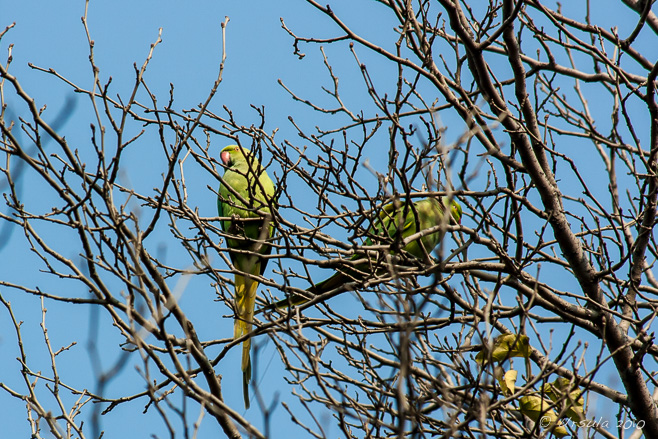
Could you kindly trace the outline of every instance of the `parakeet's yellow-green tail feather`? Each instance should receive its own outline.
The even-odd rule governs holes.
[[[255,300],[258,283],[241,275],[235,274],[235,293],[236,319],[234,325],[234,338],[238,338],[251,332],[254,312]],[[250,357],[251,339],[246,339],[243,343],[241,368],[243,373],[243,392],[245,408],[250,408],[249,400],[248,385],[251,379],[251,364]]]
[[[250,409],[249,395],[248,385],[251,380],[251,364],[249,351],[250,345],[249,342],[249,347],[245,347],[245,344],[243,344],[243,394],[245,409]],[[245,356],[246,358],[246,369],[245,366]]]

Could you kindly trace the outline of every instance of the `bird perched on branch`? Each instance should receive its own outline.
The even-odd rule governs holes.
[[[369,231],[365,246],[387,244],[391,246],[391,253],[400,255],[399,246],[403,245],[402,250],[419,259],[423,259],[432,252],[441,241],[445,232],[445,226],[449,224],[460,224],[462,213],[461,207],[457,201],[448,197],[436,198],[430,197],[411,203],[404,203],[398,200],[384,206]],[[347,264],[329,278],[307,289],[304,294],[294,294],[287,298],[264,307],[262,311],[284,308],[305,303],[319,295],[334,291],[338,294],[344,291],[348,288],[341,288],[352,282],[365,279],[372,270],[373,261],[363,254],[355,254],[350,260],[353,264]],[[379,270],[380,274],[386,268],[382,266]],[[360,259],[366,259],[362,262],[356,262]],[[449,209],[449,215],[444,214]]]
[[[272,210],[276,204],[274,184],[253,153],[236,145],[231,145],[224,148],[220,154],[221,161],[226,168],[219,190],[218,199],[218,215],[225,218],[221,221],[221,228],[226,234],[226,241],[232,263],[235,269],[235,308],[234,339],[251,333],[257,287],[260,283],[254,278],[263,274],[268,261],[264,256],[271,254],[271,246],[268,242],[273,235]],[[245,408],[249,408],[248,384],[251,378],[251,364],[250,355],[251,341],[248,337],[243,343],[241,368],[243,373],[243,392]]]

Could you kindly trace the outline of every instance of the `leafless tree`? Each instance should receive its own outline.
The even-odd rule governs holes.
[[[89,100],[92,117],[88,144],[73,144],[53,125],[11,71],[11,52],[0,68],[4,208],[1,215],[24,245],[38,256],[50,280],[38,285],[0,281],[0,298],[14,328],[24,389],[0,384],[6,393],[25,401],[34,436],[44,429],[57,437],[100,437],[98,415],[111,419],[116,405],[139,404],[157,412],[173,438],[179,421],[188,436],[196,435],[200,420],[190,425],[192,409],[180,399],[193,401],[230,436],[275,437],[277,417],[291,419],[309,437],[328,437],[328,423],[346,437],[541,437],[577,434],[587,437],[658,437],[656,398],[658,348],[653,344],[658,287],[654,274],[658,144],[657,63],[652,61],[658,24],[651,1],[608,1],[609,14],[631,17],[635,24],[626,30],[597,23],[587,1],[563,10],[552,2],[493,0],[486,2],[381,0],[370,6],[390,29],[370,37],[373,23],[344,5],[324,5],[307,0],[333,29],[328,35],[305,35],[280,20],[292,43],[291,61],[313,63],[314,56],[329,82],[324,99],[304,96],[293,83],[279,82],[302,111],[317,118],[317,124],[290,115],[293,136],[268,128],[265,108],[254,106],[255,120],[238,120],[229,107],[214,113],[209,104],[222,85],[224,58],[206,101],[191,109],[177,109],[173,85],[166,105],[150,91],[144,76],[159,39],[135,74],[134,88],[125,95],[101,80],[96,67],[93,88],[81,87],[48,67],[32,67],[59,79]],[[205,339],[179,302],[193,281],[214,289],[219,305],[200,295],[195,300],[226,309],[224,319],[232,319],[232,266],[217,216],[203,216],[191,200],[190,177],[207,182],[206,193],[214,197],[223,171],[216,154],[228,143],[239,143],[255,152],[277,183],[276,233],[257,308],[304,290],[365,254],[384,267],[298,307],[259,313],[252,333],[257,367],[259,344],[273,343],[285,368],[288,388],[297,401],[274,413],[275,399],[265,398],[257,379],[252,383],[255,402],[248,417],[225,402],[217,367],[241,344],[228,333]],[[57,365],[59,355],[74,346],[52,347],[46,326],[46,304],[61,302],[72,308],[90,305],[106,317],[123,342],[111,347],[124,353],[112,367],[97,366],[95,392],[69,387]],[[464,210],[461,226],[446,226],[446,237],[431,258],[421,261],[390,251],[401,243],[364,246],[369,229],[386,203],[445,194],[456,198]],[[52,366],[48,373],[31,370],[19,319],[6,297],[9,291],[41,297],[43,335]],[[137,362],[146,387],[115,399],[104,395],[104,385],[130,362]],[[130,185],[131,174],[140,171],[125,158],[137,154],[145,161],[163,164],[158,188]],[[52,205],[42,206],[21,196],[20,183],[29,179],[31,185],[51,194]],[[160,236],[167,248],[186,254],[169,264],[157,254],[161,245]],[[94,68],[94,43],[85,19],[91,63]],[[9,94],[24,107],[7,109]],[[262,412],[262,428],[254,424],[252,412]],[[84,286],[84,292],[66,294],[72,284]],[[223,23],[224,40],[230,45],[230,27]],[[329,411],[331,420],[317,416],[319,407]],[[1,33],[2,42],[11,36],[11,26]],[[601,408],[615,406],[614,418]]]

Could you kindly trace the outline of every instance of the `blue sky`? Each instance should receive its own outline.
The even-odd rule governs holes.
[[[95,58],[102,84],[112,78],[111,92],[125,97],[134,86],[134,64],[140,67],[162,28],[162,41],[156,48],[144,79],[162,107],[167,101],[171,83],[175,88],[175,108],[192,108],[205,100],[217,76],[222,48],[221,24],[227,15],[230,19],[226,32],[227,59],[222,83],[208,110],[221,114],[225,105],[243,126],[260,122],[250,105],[265,106],[267,117],[266,131],[278,129],[277,140],[297,139],[295,127],[288,121],[289,116],[310,132],[317,125],[337,126],[342,114],[330,119],[293,100],[278,83],[279,79],[301,96],[329,106],[336,105],[319,87],[333,87],[318,46],[303,46],[304,60],[293,55],[292,40],[281,27],[282,16],[287,26],[300,34],[328,38],[339,34],[327,19],[306,3],[289,1],[199,2],[112,1],[90,3],[88,19]],[[85,5],[83,1],[15,2],[0,0],[0,28],[16,23],[0,42],[0,61],[4,65],[9,44],[13,44],[10,72],[19,78],[27,93],[36,98],[37,107],[47,104],[46,120],[53,120],[68,98],[75,101],[75,110],[61,131],[72,144],[79,144],[82,155],[90,137],[91,106],[87,97],[75,94],[59,78],[29,68],[27,63],[53,70],[86,89],[92,85],[87,38],[81,20]],[[103,368],[110,367],[119,355],[116,345],[120,341],[107,316],[78,306],[79,314],[72,316],[70,307],[48,301],[46,319],[52,344],[58,348],[76,340],[81,343],[59,357],[59,369],[73,372],[69,378],[81,388],[94,382],[86,336],[79,334],[98,328],[101,340],[113,349],[99,351]],[[207,278],[192,279],[181,299],[181,305],[194,323],[202,339],[229,337],[233,328],[228,309],[216,301]],[[3,280],[44,282],[56,292],[84,297],[87,291],[72,282],[54,281],[47,274],[35,273],[40,261],[24,245],[21,233],[16,232],[2,252],[3,261],[0,274]],[[347,42],[325,47],[326,54],[340,80],[341,95],[348,107],[373,111],[356,61],[348,54]],[[117,408],[102,425],[107,437],[166,435],[153,410],[145,416],[140,415],[144,401]],[[155,133],[148,132],[129,153],[127,171],[121,182],[147,192],[161,181],[158,155],[152,153],[150,141],[157,145]],[[392,24],[381,6],[359,1],[335,5],[338,15],[349,10],[348,22],[369,38],[390,42]],[[283,401],[294,402],[282,377],[282,365],[270,342],[263,336],[257,362],[257,373],[266,401],[278,394]],[[42,318],[38,299],[7,289],[0,290],[11,303],[18,319],[24,321],[22,330],[27,344],[44,346],[39,324]],[[198,208],[201,216],[216,216],[215,195],[206,186],[217,187],[217,182],[191,168],[186,176],[190,191],[190,205]],[[0,406],[4,407],[0,420],[12,437],[25,437],[30,434],[23,404],[0,391]],[[224,376],[224,394],[230,406],[241,408],[242,394],[238,374],[238,350],[234,349],[216,370]],[[382,94],[395,86],[396,69],[364,50],[356,49],[360,60],[366,64]],[[16,370],[16,341],[5,311],[0,309],[0,370]],[[144,384],[139,371],[131,366],[109,385],[106,394],[115,396]],[[23,185],[23,195],[35,209],[49,207],[48,191],[28,183]],[[446,142],[463,133],[463,123],[452,112],[439,115],[447,127]],[[166,227],[157,234],[168,261],[179,262],[185,260],[169,242]],[[29,351],[29,359],[45,373],[49,367],[45,349]],[[292,425],[282,407],[277,407],[276,429],[283,432]],[[207,417],[202,423],[200,438],[214,434],[219,427]],[[377,180],[368,170],[358,170],[366,188],[377,189]],[[375,168],[386,165],[386,157],[371,148],[370,162]],[[71,236],[55,233],[50,238],[53,245],[64,249]],[[17,373],[0,375],[0,381],[19,388],[21,384]],[[261,415],[253,409],[244,416],[262,428]],[[574,152],[575,160],[591,161],[591,151]],[[215,155],[229,140],[212,138]],[[136,135],[142,128],[137,124],[130,124],[127,136]],[[16,105],[18,115],[25,109],[10,95],[9,106]],[[331,437],[338,435],[328,420],[325,432]],[[612,25],[629,26],[621,16]],[[575,287],[569,278],[560,288]],[[317,414],[321,420],[330,416],[329,412]],[[351,299],[346,298],[344,306],[349,308]],[[66,257],[76,258],[73,249]],[[656,40],[646,39],[648,47]],[[281,170],[273,169],[272,178]]]

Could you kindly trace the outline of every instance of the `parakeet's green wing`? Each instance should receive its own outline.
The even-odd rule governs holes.
[[[393,237],[399,237],[406,240],[420,231],[428,230],[442,224],[447,225],[452,222],[458,222],[459,218],[455,219],[445,215],[446,208],[444,204],[448,201],[440,200],[433,198],[427,198],[416,202],[409,206],[399,205],[394,208],[391,212],[392,219],[388,227],[388,236]],[[441,241],[444,231],[439,228],[433,232],[427,233],[420,238],[407,243],[404,248],[405,251],[419,259],[425,259]]]
[[[250,239],[256,240],[264,234],[262,230],[264,223],[250,221],[244,222],[227,220],[222,222],[222,230],[237,236],[244,236]],[[227,202],[222,202],[221,197],[228,198],[228,193],[223,195],[220,191],[220,197],[218,197],[218,215],[221,217],[231,217],[235,216],[240,218],[251,217],[251,213],[237,207]],[[228,239],[228,248],[248,250],[250,246],[240,240]],[[230,253],[230,258],[235,266],[237,258],[239,263],[247,260],[246,255],[238,255],[235,253]],[[272,248],[270,245],[262,245],[262,248],[258,249],[258,253],[265,256],[271,254]],[[265,235],[267,239],[271,238],[274,230],[271,220],[268,222],[269,228]],[[263,274],[267,264],[267,260],[263,260],[266,262],[260,264],[260,272],[257,274]],[[271,198],[275,192],[273,185],[266,193]],[[260,210],[269,213],[270,208],[263,206]],[[245,265],[244,263],[239,265]]]

